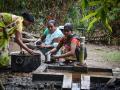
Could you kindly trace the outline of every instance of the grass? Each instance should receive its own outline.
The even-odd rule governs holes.
[[[106,60],[115,61],[120,61],[120,51],[112,51],[114,52],[109,52],[104,54],[103,56]]]
[[[97,51],[105,51],[102,49],[96,48],[98,49],[94,49]]]

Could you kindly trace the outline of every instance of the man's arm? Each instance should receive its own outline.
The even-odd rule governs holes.
[[[52,53],[52,54],[57,52],[63,45],[63,39],[61,39],[57,46],[48,52]]]
[[[22,39],[22,34],[18,31],[15,32],[15,37],[16,41],[18,44],[19,46],[20,44],[20,48],[21,47],[27,51],[31,54],[33,54],[33,50],[28,48],[23,42]]]
[[[42,35],[41,38],[42,43],[45,39],[47,37],[45,36],[47,35]]]
[[[74,42],[71,42],[71,50],[66,53],[59,56],[53,56],[56,58],[62,58],[70,56],[74,56],[75,55],[75,51],[77,44],[77,40],[74,40]]]
[[[52,42],[53,43],[49,45],[45,45],[42,47],[48,48],[52,48],[57,47],[57,46],[59,43],[61,39],[61,37],[57,37],[59,38],[54,38]]]
[[[38,39],[32,39],[22,38],[22,41],[25,43],[34,42]]]

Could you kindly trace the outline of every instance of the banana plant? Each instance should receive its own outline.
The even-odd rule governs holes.
[[[81,0],[81,5],[83,14],[83,18],[82,18],[81,22],[88,21],[89,25],[88,26],[87,31],[90,31],[91,29],[94,25],[96,23],[100,21],[102,21],[103,25],[104,23],[105,28],[107,28],[107,29],[111,34],[112,30],[112,29],[110,25],[110,20],[109,16],[112,9],[117,8],[115,7],[119,8],[120,1],[118,0]]]

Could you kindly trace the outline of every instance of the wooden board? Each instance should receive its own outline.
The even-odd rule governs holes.
[[[68,73],[64,74],[64,75],[63,81],[62,90],[71,90],[72,86],[72,74],[69,73],[67,74]]]
[[[81,90],[85,90],[88,89],[89,90],[90,88],[90,76],[86,75],[81,75]]]

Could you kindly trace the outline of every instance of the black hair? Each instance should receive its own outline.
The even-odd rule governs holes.
[[[22,17],[26,20],[30,22],[34,22],[34,18],[31,14],[27,13],[22,13]]]
[[[56,21],[54,20],[49,20],[48,22],[48,26],[50,23],[54,24],[55,27],[56,25]]]
[[[68,30],[73,31],[73,25],[70,23],[66,23],[64,26],[64,30]]]

